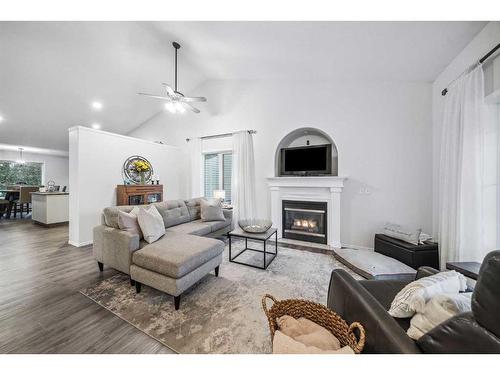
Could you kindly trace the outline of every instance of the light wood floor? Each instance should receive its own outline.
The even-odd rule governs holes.
[[[107,268],[103,274],[99,273],[90,246],[79,248],[68,245],[68,229],[67,225],[50,228],[41,227],[30,220],[12,220],[0,219],[0,353],[172,353],[169,349],[106,310],[78,292],[80,290],[116,272]]]

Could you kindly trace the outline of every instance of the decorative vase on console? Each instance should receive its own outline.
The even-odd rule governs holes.
[[[151,170],[151,166],[147,161],[139,160],[133,163],[135,171],[139,176],[141,186],[142,184],[143,186],[146,182],[146,173],[150,171]]]

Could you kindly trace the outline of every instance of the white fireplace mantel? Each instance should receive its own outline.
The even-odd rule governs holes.
[[[278,229],[278,237],[281,238],[282,234],[282,200],[311,201],[326,202],[328,211],[327,222],[327,237],[328,245],[339,248],[341,247],[340,232],[340,201],[345,179],[348,177],[326,176],[310,176],[306,177],[269,177],[267,180],[271,194],[271,218],[274,224]]]

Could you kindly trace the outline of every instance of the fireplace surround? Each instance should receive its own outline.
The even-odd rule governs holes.
[[[327,244],[327,202],[298,201],[288,200],[282,200],[283,207],[282,214],[282,238],[286,238],[311,242]]]
[[[327,209],[325,225],[326,227],[326,245],[335,248],[341,248],[340,228],[341,220],[341,198],[344,185],[345,177],[335,176],[311,176],[307,177],[270,177],[266,179],[270,190],[271,208],[271,219],[278,230],[278,237],[283,239],[283,201],[316,202],[322,202],[326,204]],[[309,239],[302,239],[302,241],[313,242]]]

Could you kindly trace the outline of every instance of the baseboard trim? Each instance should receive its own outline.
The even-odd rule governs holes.
[[[93,241],[89,241],[81,242],[79,243],[74,241],[68,240],[68,244],[73,246],[76,247],[80,247],[87,246],[93,244]]]

